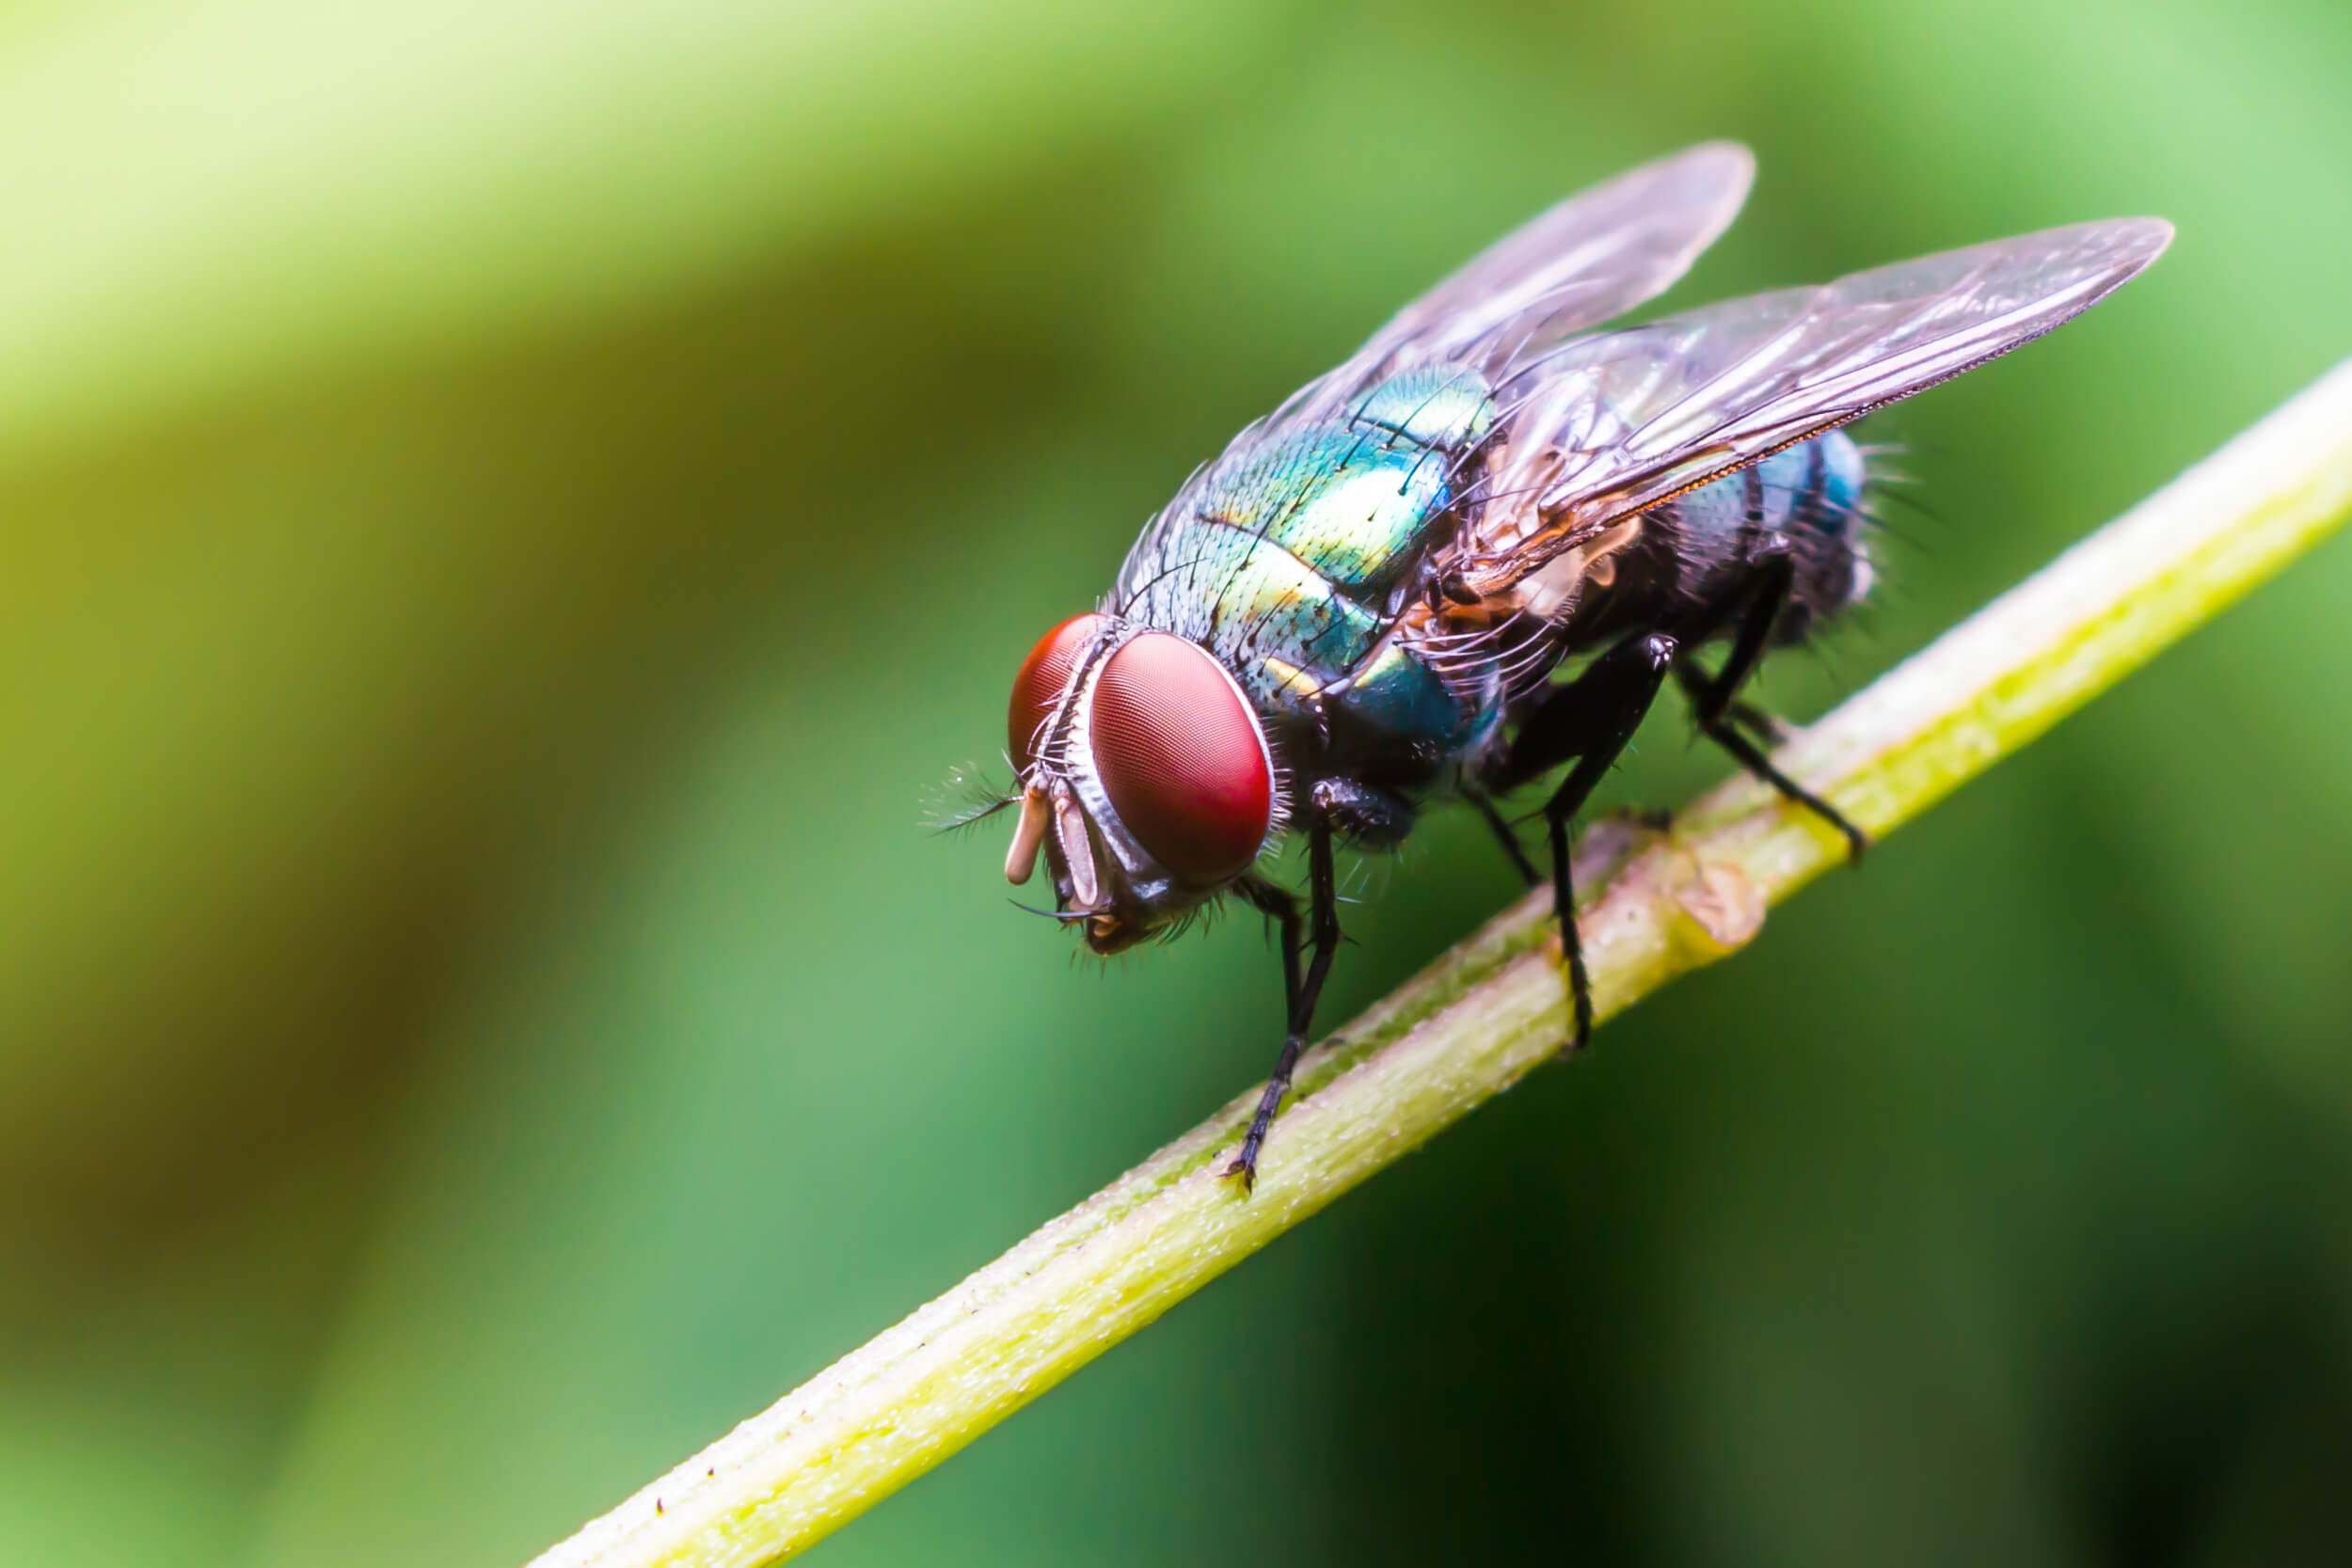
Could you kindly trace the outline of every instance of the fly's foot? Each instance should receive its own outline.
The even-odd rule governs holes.
[[[1247,1151],[1238,1156],[1220,1172],[1220,1178],[1237,1182],[1245,1198],[1248,1197],[1254,1191],[1257,1161],[1255,1151]]]
[[[1788,784],[1781,791],[1842,836],[1845,841],[1849,866],[1859,868],[1871,843],[1868,834],[1820,797]]]
[[[1581,942],[1572,949],[1555,925],[1555,929],[1545,941],[1544,951],[1554,963],[1566,968],[1571,1015],[1570,1028],[1566,1036],[1553,1052],[1554,1059],[1564,1061],[1578,1055],[1589,1045],[1593,1027],[1593,1017],[1588,976],[1582,961]]]
[[[1261,1155],[1269,1136],[1280,1101],[1287,1091],[1300,1047],[1300,1037],[1295,1033],[1287,1038],[1276,1077],[1268,1082],[1234,1159],[1220,1173],[1223,1178],[1239,1181],[1245,1198],[1252,1193]]]
[[[1580,987],[1573,998],[1573,1019],[1568,1036],[1555,1050],[1554,1059],[1566,1062],[1582,1053],[1590,1044],[1592,1026],[1592,1013],[1589,996]]]

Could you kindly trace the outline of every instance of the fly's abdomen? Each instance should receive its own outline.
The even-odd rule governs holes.
[[[1458,462],[1485,432],[1492,411],[1485,383],[1470,372],[1443,367],[1406,372],[1372,389],[1337,420],[1298,431],[1213,471],[1187,511],[1150,532],[1121,578],[1136,585],[1120,610],[1129,619],[1191,638],[1215,651],[1263,711],[1300,718],[1327,733],[1335,723],[1364,728],[1422,749],[1453,750],[1484,721],[1485,694],[1461,692],[1391,635],[1397,587],[1453,522]]]
[[[1835,431],[1777,452],[1742,470],[1701,487],[1657,510],[1650,526],[1671,542],[1678,565],[1677,597],[1702,610],[1740,590],[1759,546],[1776,534],[1788,539],[1797,571],[1789,605],[1777,625],[1778,641],[1796,641],[1820,621],[1860,598],[1870,583],[1869,565],[1857,534],[1867,474],[1861,449],[1843,431]]]

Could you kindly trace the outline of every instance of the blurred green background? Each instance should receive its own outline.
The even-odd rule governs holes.
[[[1743,137],[1762,157],[1750,214],[1673,298],[1693,303],[2067,220],[2153,211],[2182,235],[2150,277],[2061,335],[1880,421],[1924,483],[1868,622],[1772,672],[1772,700],[1814,714],[2352,351],[2352,12],[2334,0],[1583,6],[883,4],[10,0],[0,17],[0,1562],[493,1565],[518,1561],[993,1255],[1258,1077],[1273,1052],[1279,976],[1250,922],[1099,967],[1005,905],[998,835],[938,841],[920,823],[950,764],[996,754],[1009,677],[1036,634],[1101,593],[1134,531],[1195,462],[1453,263],[1567,190],[1704,136]],[[1752,951],[1681,985],[1260,1258],[819,1549],[825,1562],[1408,1562],[2272,1564],[2352,1559],[2352,548],[2339,544],[1772,922]],[[1372,866],[1326,1016],[1341,1020],[1497,908],[1512,882],[1472,824],[1441,814],[1396,862]],[[1722,772],[1667,713],[1611,798],[1669,803]]]

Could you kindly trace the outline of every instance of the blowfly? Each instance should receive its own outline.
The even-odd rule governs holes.
[[[1018,669],[1009,708],[1013,790],[994,804],[1018,812],[1006,873],[1022,884],[1044,858],[1060,914],[1097,954],[1126,949],[1230,894],[1279,927],[1286,1022],[1274,1069],[1230,1174],[1249,1185],[1341,940],[1335,848],[1395,847],[1429,803],[1453,798],[1481,813],[1523,877],[1542,879],[1495,800],[1566,768],[1543,800],[1551,885],[1574,1006],[1567,1049],[1585,1043],[1593,1017],[1569,877],[1571,823],[1669,680],[1682,690],[1698,732],[1862,852],[1864,833],[1773,765],[1774,722],[1740,697],[1766,653],[1804,639],[1866,595],[1874,575],[1859,529],[1870,470],[1844,425],[2013,350],[2087,309],[2153,262],[2172,234],[2161,219],[2126,218],[2049,230],[1609,330],[1602,325],[1668,288],[1736,215],[1754,172],[1743,147],[1708,143],[1567,198],[1480,255],[1384,325],[1354,356],[1243,432],[1146,526],[1102,604],[1048,630]],[[1306,837],[1304,902],[1262,867],[1290,834]]]

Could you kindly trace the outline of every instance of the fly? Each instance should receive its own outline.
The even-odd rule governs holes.
[[[1629,328],[1597,329],[1672,285],[1740,208],[1754,173],[1746,149],[1716,142],[1656,162],[1564,201],[1495,245],[1394,317],[1351,357],[1244,431],[1146,527],[1101,606],[1048,631],[1020,666],[1008,712],[1017,822],[1005,872],[1020,884],[1045,860],[1061,918],[1104,955],[1167,931],[1221,895],[1238,896],[1279,927],[1286,1023],[1274,1070],[1229,1174],[1248,1187],[1341,941],[1334,849],[1393,847],[1431,802],[1454,798],[1478,810],[1530,883],[1543,879],[1494,801],[1567,766],[1544,801],[1551,884],[1572,997],[1571,1052],[1588,1040],[1593,1008],[1576,927],[1569,851],[1573,821],[1669,679],[1683,691],[1699,732],[1863,852],[1866,835],[1771,761],[1779,726],[1739,696],[1768,650],[1802,641],[1868,593],[1873,568],[1858,530],[1868,474],[1847,423],[1996,357],[2078,315],[2149,265],[2171,239],[2168,222],[2135,217],[2060,228],[1869,270],[1824,286],[1766,293]],[[1294,832],[1307,838],[1304,901],[1260,866]],[[1709,643],[1729,644],[1711,670],[1696,657]]]

